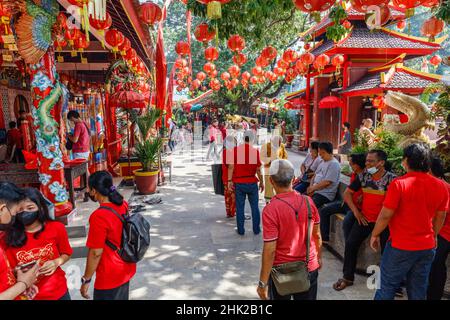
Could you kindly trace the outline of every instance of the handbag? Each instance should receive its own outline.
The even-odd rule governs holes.
[[[304,261],[291,262],[272,267],[271,277],[278,293],[283,296],[290,295],[296,293],[300,293],[308,291],[310,288],[310,277],[308,269],[310,249],[310,236],[312,215],[309,201],[306,199],[307,209],[307,223],[306,246],[306,260]],[[275,197],[275,198],[284,202],[290,206],[295,212],[297,220],[298,218],[298,211],[285,201]],[[304,202],[305,200],[304,195],[302,197]]]

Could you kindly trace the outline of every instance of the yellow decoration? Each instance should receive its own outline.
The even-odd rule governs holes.
[[[213,1],[207,4],[207,14],[208,18],[212,20],[219,19],[222,17],[221,3],[217,1]]]

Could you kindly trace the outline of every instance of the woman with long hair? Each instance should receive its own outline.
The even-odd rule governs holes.
[[[123,223],[117,215],[126,215],[128,211],[128,205],[121,194],[117,191],[110,173],[106,171],[98,171],[89,177],[88,185],[89,189],[89,196],[91,200],[100,204],[100,207],[93,212],[89,220],[89,232],[87,241],[88,253],[87,262],[84,275],[82,278],[81,295],[88,300],[90,297],[88,293],[91,280],[94,274],[96,275],[93,298],[95,300],[129,300],[129,282],[136,272],[136,264],[124,262],[114,248],[120,248],[122,240]]]
[[[48,209],[45,200],[39,190],[32,188],[28,188],[23,191],[25,195],[25,199],[20,203],[21,208],[19,214],[18,212],[14,223],[6,232],[6,253],[12,268],[27,264],[39,262],[39,275],[36,284],[39,290],[34,300],[70,300],[65,273],[60,267],[70,259],[73,251],[69,243],[68,236],[64,225],[60,222],[54,221],[50,218]]]

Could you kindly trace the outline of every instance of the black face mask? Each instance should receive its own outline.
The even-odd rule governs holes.
[[[23,224],[23,225],[28,226],[32,224],[38,219],[39,211],[29,212],[31,211],[22,211],[16,215],[16,219]]]

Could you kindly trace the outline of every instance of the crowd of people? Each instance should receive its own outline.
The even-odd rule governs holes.
[[[73,251],[70,244],[65,226],[60,222],[54,220],[44,197],[36,188],[18,188],[13,183],[0,183],[0,300],[70,300],[66,276],[61,267],[69,261]],[[129,283],[136,272],[136,264],[123,261],[108,243],[120,248],[122,240],[123,222],[110,211],[123,216],[128,213],[128,205],[113,184],[112,176],[107,171],[97,171],[89,177],[89,197],[100,205],[91,215],[89,219],[90,226],[86,245],[88,253],[84,275],[81,279],[80,293],[85,299],[90,299],[89,290],[91,279],[96,275],[93,293],[93,300],[127,300],[129,296]]]

